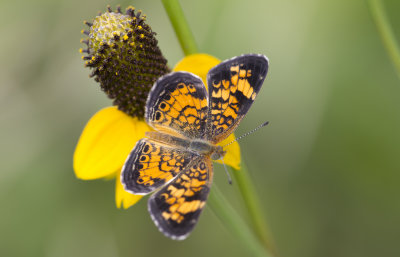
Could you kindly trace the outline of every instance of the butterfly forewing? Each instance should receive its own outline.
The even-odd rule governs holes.
[[[160,78],[153,87],[149,95],[146,106],[146,119],[147,123],[157,130],[166,133],[182,135],[189,138],[203,138],[205,134],[207,115],[207,91],[201,79],[195,75],[185,72],[175,72]]]
[[[268,68],[268,60],[265,56],[259,55],[243,55],[228,60],[221,63],[210,70],[207,77],[209,100],[210,115],[207,134],[207,139],[214,143],[220,142],[231,134],[245,115],[254,101],[258,93],[267,74]]]

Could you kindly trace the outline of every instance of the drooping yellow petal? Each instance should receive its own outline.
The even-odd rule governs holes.
[[[74,155],[73,165],[75,173],[78,178],[88,180],[108,177],[120,171],[128,155],[138,140],[144,137],[145,132],[150,130],[146,123],[137,118],[133,118],[129,116],[115,107],[107,107],[96,113],[89,121],[83,131],[76,147]]]
[[[121,208],[127,209],[138,202],[143,196],[141,195],[135,195],[128,192],[124,190],[123,185],[122,185],[120,176],[121,172],[117,172],[116,181],[116,187],[115,200],[117,208]]]
[[[240,170],[240,164],[241,160],[240,147],[238,143],[239,142],[233,142],[233,143],[228,146],[227,145],[226,151],[227,151],[225,156],[223,160],[226,165],[228,165],[237,170]],[[235,138],[234,134],[229,135],[226,139],[219,143],[219,145],[223,146],[228,144],[235,140]],[[216,162],[222,163],[222,161],[218,161]]]
[[[200,77],[203,81],[204,84],[207,85],[206,77],[209,70],[221,62],[220,60],[210,55],[206,54],[194,54],[185,57],[179,62],[176,65],[173,70],[174,71],[185,71],[193,73]]]

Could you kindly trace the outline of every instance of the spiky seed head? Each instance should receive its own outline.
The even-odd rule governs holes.
[[[83,58],[86,66],[92,69],[91,75],[96,81],[100,83],[101,89],[113,100],[113,104],[129,115],[135,117],[143,117],[147,95],[155,81],[160,77],[170,71],[167,65],[167,61],[163,56],[158,46],[158,42],[155,38],[155,34],[150,27],[145,21],[145,16],[142,15],[140,11],[136,13],[134,7],[127,7],[125,14],[121,13],[120,8],[117,6],[117,12],[113,12],[109,6],[108,11],[98,16],[91,22],[83,22],[89,26],[89,30],[81,32],[88,35],[88,39],[80,41],[87,45],[87,49],[80,50],[81,53],[87,53]]]

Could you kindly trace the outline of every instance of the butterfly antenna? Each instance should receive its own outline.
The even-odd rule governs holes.
[[[267,121],[263,123],[252,130],[242,135],[231,142],[223,146],[224,147],[226,147],[235,142],[253,133],[263,127],[264,127],[269,124],[269,121]]]
[[[229,172],[225,163],[224,162],[223,158],[220,159],[222,160],[225,170],[225,171],[227,175],[228,179],[228,183],[231,185],[232,185],[232,181],[231,176]]]

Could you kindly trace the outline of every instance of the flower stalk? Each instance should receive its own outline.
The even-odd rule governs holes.
[[[268,233],[266,227],[256,194],[253,188],[246,168],[242,168],[242,170],[233,169],[235,180],[238,183],[240,191],[247,207],[251,218],[252,229],[249,228],[247,224],[236,212],[220,192],[217,186],[214,184],[209,197],[208,203],[212,210],[225,226],[240,239],[241,242],[256,256],[272,257],[275,251],[272,242]],[[198,49],[193,35],[188,24],[178,0],[161,0],[170,19],[185,55],[189,55],[198,53]],[[243,160],[241,166],[245,167]]]
[[[373,19],[376,24],[379,33],[382,41],[387,52],[397,72],[398,77],[400,78],[400,50],[394,34],[390,24],[383,4],[381,0],[369,0],[368,2],[370,11]]]
[[[214,184],[209,195],[208,204],[211,208],[214,213],[227,228],[238,237],[239,241],[243,242],[243,243],[255,256],[260,257],[273,257],[263,246],[252,231],[236,212],[224,197],[216,185]]]
[[[246,208],[254,231],[258,237],[267,249],[269,249],[272,253],[276,253],[276,249],[267,224],[260,207],[261,207],[259,199],[252,182],[246,164],[242,161],[240,170],[237,170],[229,166],[231,170],[231,174],[233,174],[234,180],[237,184],[240,193],[243,199],[244,204]]]
[[[194,54],[198,52],[198,48],[196,42],[188,24],[178,0],[162,0],[162,2],[171,22],[183,51],[186,56],[189,55]]]

